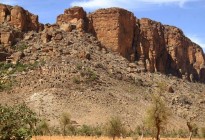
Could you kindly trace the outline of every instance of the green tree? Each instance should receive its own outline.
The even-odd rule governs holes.
[[[66,134],[66,127],[71,125],[71,121],[70,116],[68,113],[63,113],[60,118],[60,124],[62,127],[64,137]]]
[[[38,116],[24,104],[19,104],[21,105],[13,106],[4,106],[0,105],[0,139],[3,140],[8,140],[14,138],[17,140],[22,140],[30,138],[33,134],[34,130],[34,127],[38,120],[36,116]]]
[[[161,131],[165,126],[167,124],[168,118],[170,114],[169,110],[166,106],[161,96],[159,95],[154,95],[152,99],[153,102],[151,106],[150,105],[150,109],[149,107],[147,111],[146,122],[147,126],[152,130],[156,139],[157,140],[161,139],[160,138],[160,133]]]
[[[125,128],[123,126],[122,122],[119,117],[112,117],[108,122],[106,126],[106,131],[107,135],[113,138],[113,140],[115,140],[116,137],[125,136],[126,132]]]

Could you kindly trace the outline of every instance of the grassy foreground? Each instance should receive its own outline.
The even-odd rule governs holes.
[[[66,137],[60,136],[50,136],[52,137],[48,136],[36,136],[31,139],[33,140],[112,140],[112,138],[104,137],[93,137],[85,136],[87,137],[83,136],[72,136],[74,137],[68,136],[64,136]],[[186,140],[189,138],[161,138],[161,140]],[[125,138],[116,138],[116,140],[133,140],[133,138],[129,137]],[[201,138],[192,138],[192,140],[204,140],[203,138],[199,139]],[[142,140],[154,140],[151,138],[144,138]],[[138,139],[141,140],[140,138]]]

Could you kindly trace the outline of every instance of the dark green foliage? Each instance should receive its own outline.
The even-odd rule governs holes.
[[[22,105],[12,106],[4,106],[0,105],[0,132],[1,140],[8,140],[12,138],[14,138],[17,140],[23,140],[26,138],[30,138],[33,134],[35,125],[38,120],[35,113],[28,108],[25,104],[20,104]]]
[[[124,128],[122,123],[119,117],[112,117],[109,121],[106,126],[106,131],[107,135],[113,138],[113,140],[117,137],[124,136],[126,135],[126,131],[125,128]]]

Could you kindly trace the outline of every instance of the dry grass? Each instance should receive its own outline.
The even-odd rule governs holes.
[[[68,136],[62,137],[64,136],[54,136],[48,137],[50,136],[35,136],[37,137],[33,137],[32,140],[112,140],[112,138],[104,137],[92,137],[74,136],[75,137]],[[161,140],[186,140],[189,138],[161,138]],[[127,138],[123,138],[125,139],[119,138],[114,139],[116,140],[133,140],[133,139],[129,137]],[[143,140],[154,140],[151,138],[143,138]],[[194,140],[203,140],[205,139],[196,138],[191,139]],[[139,140],[141,140],[140,138]]]

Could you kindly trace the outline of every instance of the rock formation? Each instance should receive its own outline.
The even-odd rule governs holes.
[[[111,50],[119,52],[120,54],[130,60],[130,57],[133,52],[133,41],[136,23],[136,19],[134,15],[130,12],[126,10],[117,8],[110,8],[108,9],[101,9],[89,15],[88,16],[93,28],[91,31],[97,37],[100,42],[101,40],[102,45]]]
[[[74,8],[67,9],[63,12],[65,13],[60,15],[57,17],[57,25],[59,25],[62,30],[66,31],[70,31],[74,29],[76,29],[80,31],[82,31],[86,30],[86,24],[87,20],[86,13],[83,9],[82,7],[72,7]]]
[[[145,69],[151,72],[157,72],[157,71],[161,72],[166,73],[167,67],[167,62],[168,54],[166,50],[166,46],[164,38],[164,33],[163,31],[164,27],[161,23],[157,22],[155,22],[149,19],[143,18],[138,21],[139,26],[135,27],[138,28],[139,32],[141,32],[134,37],[138,39],[135,39],[136,49],[136,60],[139,60],[144,62]]]
[[[16,42],[17,38],[21,38],[22,36],[19,31],[27,32],[28,31],[40,31],[45,27],[44,31],[41,34],[41,38],[44,43],[51,41],[53,37],[55,42],[59,42],[63,39],[60,31],[56,34],[52,33],[54,28],[58,27],[62,31],[70,32],[74,30],[83,33],[87,32],[93,34],[100,42],[101,46],[107,49],[118,53],[132,62],[134,62],[141,67],[139,71],[159,72],[167,74],[172,74],[190,81],[198,81],[205,82],[205,60],[203,50],[196,44],[186,37],[181,30],[175,27],[161,24],[161,23],[146,18],[138,19],[130,12],[124,9],[116,8],[100,9],[90,14],[86,14],[82,7],[75,7],[65,10],[64,13],[57,17],[57,21],[55,25],[41,25],[38,21],[38,17],[32,14],[20,7],[16,6],[13,7],[0,4],[0,20],[1,26],[7,24],[15,28],[15,30],[6,30],[1,27],[0,40],[0,44],[6,46],[10,46]]]
[[[89,21],[89,32],[93,33],[96,36],[103,46],[114,51],[118,52],[129,60],[133,60],[141,66],[143,71],[169,73],[181,77],[185,76],[187,80],[193,81],[193,79],[198,80],[205,82],[205,76],[204,54],[202,49],[196,44],[186,37],[181,30],[175,27],[161,24],[162,23],[145,18],[139,20],[130,12],[126,10],[118,8],[110,8],[108,9],[100,9],[95,12],[88,15]]]
[[[34,15],[27,11],[22,8],[23,7],[15,6],[13,7],[11,6],[0,4],[0,13],[1,11],[0,18],[0,24],[7,23],[10,25],[15,27],[16,28],[21,30],[22,31],[30,31],[32,30],[37,31],[43,28],[42,26],[43,25],[38,22],[38,16]]]
[[[179,29],[175,27],[166,25],[165,28],[164,32],[166,45],[167,52],[169,53],[169,58],[171,59],[169,63],[170,64],[168,68],[171,70],[175,70],[176,73],[178,70],[178,75],[187,75],[187,79],[191,81],[195,80],[205,82],[205,77],[204,79],[205,71],[205,61],[204,54],[202,48],[196,44],[191,41],[191,40],[184,36],[183,32]]]

